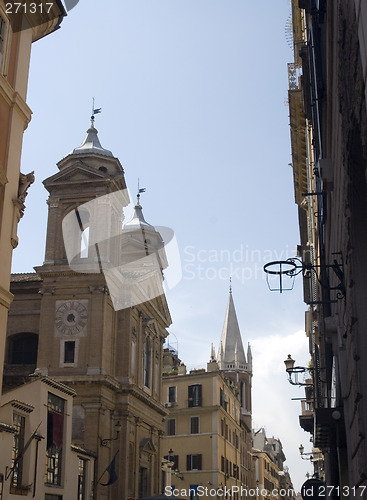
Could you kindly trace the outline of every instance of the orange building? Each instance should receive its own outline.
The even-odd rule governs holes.
[[[20,10],[17,15],[11,4],[0,0],[0,253],[1,257],[0,276],[0,381],[2,377],[7,318],[8,312],[12,299],[12,295],[9,291],[12,251],[18,245],[17,230],[17,225],[24,212],[25,206],[25,199],[29,185],[35,180],[32,172],[27,175],[20,174],[20,168],[23,134],[30,121],[32,112],[26,103],[31,47],[33,42],[49,34],[59,28],[61,22],[66,13],[60,0],[56,0],[52,4],[39,0],[36,5],[36,13],[27,12],[28,3],[20,4]]]

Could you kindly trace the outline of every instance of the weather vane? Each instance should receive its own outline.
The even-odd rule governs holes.
[[[95,108],[95,98],[93,97],[92,109],[92,113],[91,117],[92,125],[93,125],[95,117],[95,115],[100,113],[102,112],[102,108]]]
[[[140,202],[140,194],[146,192],[146,188],[140,188],[140,181],[138,177],[138,187],[137,202],[139,206]]]

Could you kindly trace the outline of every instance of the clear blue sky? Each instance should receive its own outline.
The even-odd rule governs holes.
[[[24,138],[22,172],[35,170],[36,182],[29,190],[25,215],[19,226],[20,245],[14,252],[13,272],[28,272],[43,262],[47,211],[47,193],[41,181],[57,172],[56,162],[81,143],[89,126],[93,95],[102,112],[95,118],[101,144],[121,160],[131,194],[136,193],[138,179],[147,190],[141,199],[146,221],[174,229],[180,250],[183,278],[167,295],[173,321],[170,331],[177,337],[180,357],[190,368],[204,366],[209,358],[211,342],[218,348],[228,297],[229,277],[232,273],[233,294],[244,344],[251,343],[254,357],[253,398],[254,428],[265,426],[268,435],[277,437],[282,441],[291,475],[298,489],[312,465],[300,459],[298,449],[300,442],[310,451],[309,435],[298,426],[299,402],[289,399],[303,396],[302,391],[288,385],[282,362],[290,352],[299,364],[308,364],[300,277],[293,291],[281,294],[268,292],[262,267],[268,261],[293,256],[299,240],[292,174],[287,96],[287,64],[293,57],[286,35],[286,25],[290,15],[290,0],[114,0],[102,3],[96,0],[81,0],[64,21],[59,31],[33,44],[28,101],[34,115]]]

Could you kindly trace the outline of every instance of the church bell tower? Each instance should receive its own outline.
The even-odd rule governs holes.
[[[44,265],[35,268],[39,284],[34,296],[21,294],[22,284],[18,278],[15,300],[16,310],[20,314],[28,309],[27,301],[32,300],[40,306],[37,327],[38,340],[37,373],[49,376],[72,387],[76,392],[73,417],[73,439],[74,443],[94,452],[97,457],[94,497],[99,500],[147,496],[160,493],[161,458],[160,437],[163,432],[163,421],[167,413],[161,402],[162,348],[171,320],[162,286],[164,269],[167,265],[162,238],[155,228],[145,221],[139,198],[131,219],[125,223],[123,212],[129,201],[122,165],[112,152],[102,147],[93,121],[82,144],[67,155],[57,164],[59,171],[43,182],[49,194],[47,235]]]

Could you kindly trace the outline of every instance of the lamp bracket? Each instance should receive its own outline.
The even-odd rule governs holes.
[[[335,257],[332,264],[315,264],[302,262],[300,258],[296,257],[285,259],[287,260],[272,261],[265,264],[263,268],[265,273],[267,274],[267,283],[270,291],[278,291],[281,293],[284,291],[293,289],[295,277],[302,272],[304,279],[310,279],[312,274],[312,272],[322,287],[330,290],[335,290],[337,300],[345,299],[346,296],[346,292],[344,280],[344,264],[341,252],[337,252],[332,255],[339,255],[339,262]],[[318,272],[319,269],[326,270],[324,269],[332,270],[338,280],[338,284],[333,287],[321,281]],[[270,285],[269,280],[269,275],[274,275],[279,276],[279,287],[275,288]],[[284,276],[290,279],[288,288],[284,284]],[[324,303],[316,301],[311,303],[312,304]],[[331,303],[337,301],[329,301]]]

